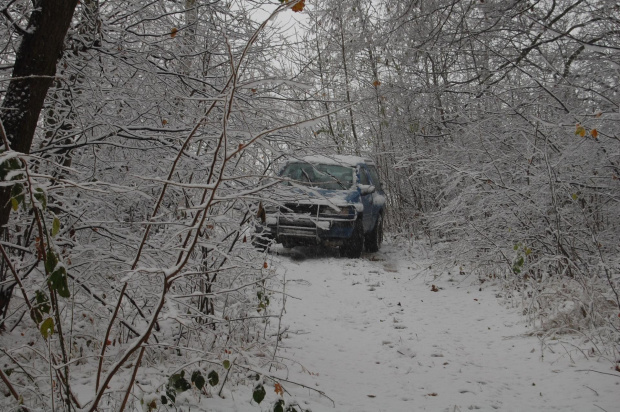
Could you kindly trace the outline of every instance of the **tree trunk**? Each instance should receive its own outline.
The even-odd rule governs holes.
[[[64,38],[67,32],[78,0],[38,0],[31,15],[16,57],[13,73],[0,112],[0,120],[4,127],[11,149],[27,154],[30,150],[38,120],[46,95],[55,75],[57,62],[61,56]],[[10,214],[10,187],[5,187],[0,190],[0,231],[4,230]]]
[[[342,17],[338,19],[340,26],[340,35],[342,59],[343,64],[344,76],[345,87],[347,103],[350,105],[352,103],[351,98],[349,80],[349,75],[347,66],[346,51],[346,46],[344,34],[344,25]],[[354,142],[355,150],[354,154],[360,156],[360,145],[358,137],[356,130],[354,117],[351,105],[348,110],[349,114],[353,138]]]

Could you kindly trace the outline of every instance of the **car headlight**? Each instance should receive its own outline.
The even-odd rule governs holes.
[[[355,208],[352,206],[345,206],[347,207],[342,207],[341,206],[339,215],[348,216],[356,215],[355,214]]]
[[[349,217],[355,214],[355,208],[351,206],[345,206],[337,208],[325,205],[320,207],[320,214],[323,215],[328,216]]]

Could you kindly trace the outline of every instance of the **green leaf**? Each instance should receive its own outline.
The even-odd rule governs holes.
[[[23,191],[24,189],[23,185],[18,183],[18,184],[13,185],[11,189],[11,195],[15,200],[11,199],[12,206],[13,210],[17,210],[18,205],[23,203],[25,209],[26,206],[25,201],[25,195]]]
[[[47,253],[45,261],[45,266],[46,270],[48,273],[52,273],[56,267],[58,263],[58,259],[55,253],[50,249]]]
[[[169,398],[171,402],[172,403],[174,404],[176,400],[176,390],[175,392],[174,388],[170,387],[170,385],[167,385],[166,388],[166,394],[167,398]]]
[[[211,386],[215,386],[218,384],[219,380],[219,376],[217,372],[212,370],[208,375],[208,382]]]
[[[66,298],[70,297],[70,291],[68,286],[68,282],[65,268],[61,266],[55,271],[50,275],[49,281],[52,289],[57,291],[60,296]]]
[[[174,387],[175,384],[177,380],[181,378],[181,375],[179,374],[174,374],[169,377],[169,386]]]
[[[280,399],[278,399],[275,403],[274,405],[273,412],[284,412],[284,408],[285,404],[284,400]]]
[[[34,193],[33,194],[35,199],[39,201],[39,202],[42,206],[43,209],[46,209],[47,205],[47,198],[42,188],[36,188]]]
[[[228,360],[224,360],[223,362],[223,366],[225,369],[229,369],[230,367],[230,361]]]
[[[191,380],[191,382],[200,390],[204,387],[205,383],[205,379],[202,375],[200,371],[197,370],[192,373]]]
[[[23,196],[23,191],[24,187],[22,184],[18,183],[14,185],[13,185],[11,189],[11,196],[15,197],[22,196]]]
[[[52,231],[51,233],[52,237],[56,236],[58,233],[60,229],[60,220],[56,217],[54,217],[52,227]]]
[[[0,164],[0,180],[4,181],[10,171],[17,170],[21,169],[21,162],[16,158],[12,158]],[[15,180],[20,177],[22,173],[13,176],[10,180]]]
[[[191,388],[191,384],[184,378],[184,371],[180,371],[182,373],[174,374],[169,378],[169,387],[173,389],[176,394],[180,393],[185,391]]]
[[[571,196],[573,200],[577,200],[578,199],[578,195],[577,193],[573,193]]]
[[[39,290],[38,289],[35,293],[35,297],[36,303],[35,307],[43,313],[49,314],[48,313],[50,312],[51,308],[48,297],[47,296],[43,291]]]
[[[52,317],[48,318],[41,324],[40,329],[42,336],[47,340],[49,336],[51,336],[54,332],[54,322],[52,318],[50,318]]]
[[[177,393],[186,391],[187,390],[191,389],[191,384],[184,378],[182,378],[178,380],[175,386],[175,391],[176,389]]]
[[[43,321],[43,316],[41,312],[38,308],[34,307],[33,307],[30,312],[30,315],[33,321],[38,324]]]
[[[253,394],[253,400],[259,404],[262,402],[266,395],[266,392],[262,384],[258,384],[254,389]]]

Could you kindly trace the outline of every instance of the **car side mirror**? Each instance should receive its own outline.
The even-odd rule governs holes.
[[[374,193],[376,189],[375,190],[375,186],[371,185],[360,185],[362,184],[358,185],[361,195],[366,195]]]

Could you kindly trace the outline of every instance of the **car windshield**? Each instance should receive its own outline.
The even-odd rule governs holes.
[[[350,167],[328,164],[291,163],[290,163],[289,163],[283,171],[281,176],[295,181],[306,186],[314,187],[323,189],[334,190],[346,190],[351,188],[353,184],[353,177],[355,169]]]

